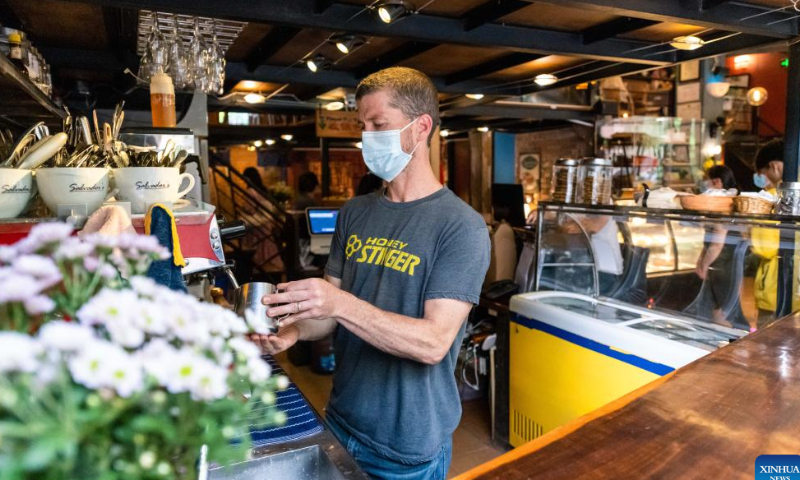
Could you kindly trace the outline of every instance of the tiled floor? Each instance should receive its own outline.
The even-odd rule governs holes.
[[[493,445],[491,439],[491,425],[489,405],[485,402],[479,400],[462,403],[463,413],[462,420],[453,437],[453,456],[449,474],[450,478],[465,472],[502,454],[504,450]],[[328,400],[333,378],[329,375],[319,375],[313,372],[307,367],[296,367],[289,362],[285,355],[278,355],[276,359],[318,412],[323,410]]]

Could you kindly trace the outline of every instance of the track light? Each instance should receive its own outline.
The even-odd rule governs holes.
[[[244,99],[247,103],[252,104],[264,103],[266,101],[266,97],[259,93],[254,93],[249,93],[248,94],[244,96]]]
[[[260,140],[257,140],[253,142],[253,144],[256,148],[260,148],[263,144],[264,143]]]
[[[558,80],[557,76],[550,74],[538,74],[534,79],[535,83],[540,86],[547,86],[555,84]]]
[[[483,126],[476,129],[480,132],[481,132],[485,133],[489,131],[489,127],[487,126]]]
[[[341,53],[346,54],[344,55],[351,53],[352,51],[366,43],[364,37],[348,34],[338,34],[340,35],[335,35],[329,38],[329,43],[333,43]]]
[[[362,149],[363,145],[364,144],[360,141],[358,142],[356,142],[355,145],[357,148]]]
[[[305,60],[305,62],[307,67],[314,73],[316,73],[320,70],[324,70],[331,67],[331,62],[325,55],[321,54],[317,54],[313,57]]]
[[[484,96],[484,94],[478,93],[474,93],[470,94],[466,94],[465,96],[470,99],[477,100],[479,100],[483,98]]]
[[[281,134],[281,139],[282,139],[288,142],[292,141],[293,137],[293,135],[291,134],[283,134],[282,136]]]
[[[688,35],[690,36],[680,36],[673,39],[670,43],[671,47],[681,50],[695,50],[705,45],[705,41],[697,36]]]
[[[333,101],[327,103],[324,108],[327,110],[331,111],[335,111],[342,110],[344,107],[344,103],[340,101]]]
[[[374,7],[377,12],[379,17],[384,23],[389,24],[413,12],[415,7],[408,0],[381,0]]]
[[[440,136],[444,138],[448,137],[450,133],[449,130],[445,129],[441,130],[440,131]]]
[[[268,146],[271,146],[275,144],[276,142],[275,140],[270,138],[271,139],[266,139],[264,143]]]

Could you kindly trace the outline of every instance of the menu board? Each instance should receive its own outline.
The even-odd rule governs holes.
[[[358,122],[358,114],[354,111],[337,111],[317,110],[316,121],[316,136],[322,138],[341,138],[356,139],[361,137],[361,128]]]

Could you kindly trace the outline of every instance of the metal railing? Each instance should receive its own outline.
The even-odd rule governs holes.
[[[229,162],[213,154],[209,154],[209,182],[212,188],[213,199],[218,211],[227,218],[244,220],[250,229],[247,235],[230,243],[234,254],[252,254],[251,266],[255,274],[267,275],[285,274],[285,269],[281,255],[283,248],[283,236],[287,221],[287,214],[278,201],[267,191],[254,184],[233,168]]]

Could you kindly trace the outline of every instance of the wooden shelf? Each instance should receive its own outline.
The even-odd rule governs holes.
[[[44,121],[49,125],[60,125],[62,119],[66,116],[66,112],[49,98],[23,73],[12,64],[5,56],[0,54],[0,122],[6,123],[25,128],[38,121]]]

